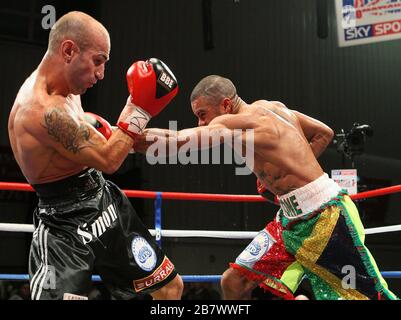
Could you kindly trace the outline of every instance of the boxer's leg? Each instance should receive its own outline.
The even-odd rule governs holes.
[[[91,286],[91,279],[93,263],[94,258],[91,250],[71,236],[71,233],[62,231],[61,229],[53,230],[41,221],[34,234],[31,246],[29,264],[31,300],[64,300],[65,294],[75,295],[83,297],[87,297]]]
[[[303,277],[304,273],[302,266],[295,261],[295,257],[286,251],[283,243],[282,234],[283,228],[279,221],[274,220],[267,225],[265,229],[260,232],[237,258],[235,262],[230,264],[230,268],[223,275],[221,284],[225,299],[250,299],[252,291],[257,284],[262,288],[276,295],[285,299],[294,299],[293,293],[296,291]]]
[[[154,300],[177,300],[181,299],[182,294],[184,286],[183,282],[181,277],[177,274],[175,278],[164,286],[158,290],[151,293],[151,297],[152,296]]]
[[[107,196],[102,200],[107,208],[111,203],[113,207],[113,214],[116,218],[111,227],[100,237],[100,241],[104,244],[105,250],[103,254],[96,254],[97,258],[96,267],[104,282],[116,298],[129,299],[141,294],[150,294],[156,299],[180,299],[183,289],[183,283],[173,264],[157,244],[154,238],[139,218],[127,197],[113,184],[109,183]]]
[[[232,268],[228,268],[223,274],[221,280],[221,286],[223,293],[223,299],[228,300],[250,300],[252,292],[257,286],[259,282],[250,280],[244,275],[237,270]]]

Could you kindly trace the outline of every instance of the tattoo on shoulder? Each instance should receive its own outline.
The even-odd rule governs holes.
[[[265,172],[266,171],[260,171],[258,174],[258,175],[261,179],[265,181],[271,185],[281,178],[280,176],[274,176]]]
[[[90,130],[86,125],[82,124],[77,124],[65,111],[55,108],[45,113],[44,118],[45,126],[47,130],[49,135],[55,140],[63,145],[65,149],[74,153],[75,154],[79,152],[84,146],[83,144],[89,140],[90,136]]]
[[[262,179],[263,179],[267,176],[265,172],[264,171],[260,171],[259,173],[258,171],[258,176]]]

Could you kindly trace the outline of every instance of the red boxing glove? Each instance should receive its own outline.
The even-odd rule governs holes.
[[[256,180],[257,189],[258,193],[265,198],[268,202],[276,204],[279,204],[278,197],[272,193],[263,185],[259,179]]]
[[[130,96],[117,124],[119,128],[134,137],[137,134],[141,134],[151,117],[158,115],[178,93],[178,84],[174,75],[168,67],[161,61],[155,58],[151,58],[145,62],[141,61],[136,62],[131,66],[127,72],[127,80]]]
[[[90,124],[108,140],[111,136],[113,132],[111,126],[108,121],[97,115],[89,112],[85,112],[84,116],[84,120],[88,122]]]
[[[127,73],[127,79],[128,87],[131,97],[131,102],[145,110],[152,118],[161,112],[176,95],[178,92],[178,86],[176,78],[167,65],[160,60],[155,58],[151,58],[145,62],[143,61],[138,61],[131,66]]]

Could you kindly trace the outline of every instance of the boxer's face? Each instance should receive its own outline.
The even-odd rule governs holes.
[[[93,39],[93,43],[88,47],[82,50],[75,45],[75,50],[77,51],[69,66],[67,76],[67,80],[71,93],[78,95],[85,93],[87,89],[92,87],[100,80],[104,79],[105,65],[108,60],[109,60],[110,44],[107,37],[98,36]]]
[[[224,108],[220,105],[213,105],[207,98],[203,97],[199,97],[192,102],[192,110],[195,115],[198,119],[198,126],[205,126],[209,124],[213,119],[225,113]]]
[[[201,96],[192,102],[192,108],[193,112],[198,119],[198,126],[205,126],[209,124],[213,119],[217,117],[231,112],[231,100],[227,98],[222,100],[221,103],[216,105],[206,98]]]

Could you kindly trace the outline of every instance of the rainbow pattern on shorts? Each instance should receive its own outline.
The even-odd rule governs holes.
[[[315,299],[320,300],[399,300],[389,289],[368,249],[364,244],[365,238],[364,229],[356,207],[345,191],[340,191],[336,196],[316,210],[294,217],[290,215],[286,217],[283,212],[283,206],[279,212],[278,217],[267,225],[252,241],[230,266],[252,281],[258,282],[260,287],[284,299],[294,299],[294,294],[305,275],[309,279]]]
[[[336,300],[340,299],[349,300],[387,299],[394,300],[399,300],[392,292],[388,290],[387,284],[381,275],[373,257],[364,243],[365,239],[364,228],[359,217],[358,211],[353,202],[345,192],[341,192],[338,196],[324,205],[306,220],[302,220],[295,223],[287,221],[284,216],[281,221],[284,227],[282,237],[287,252],[293,255],[302,266],[311,283],[316,300]]]

